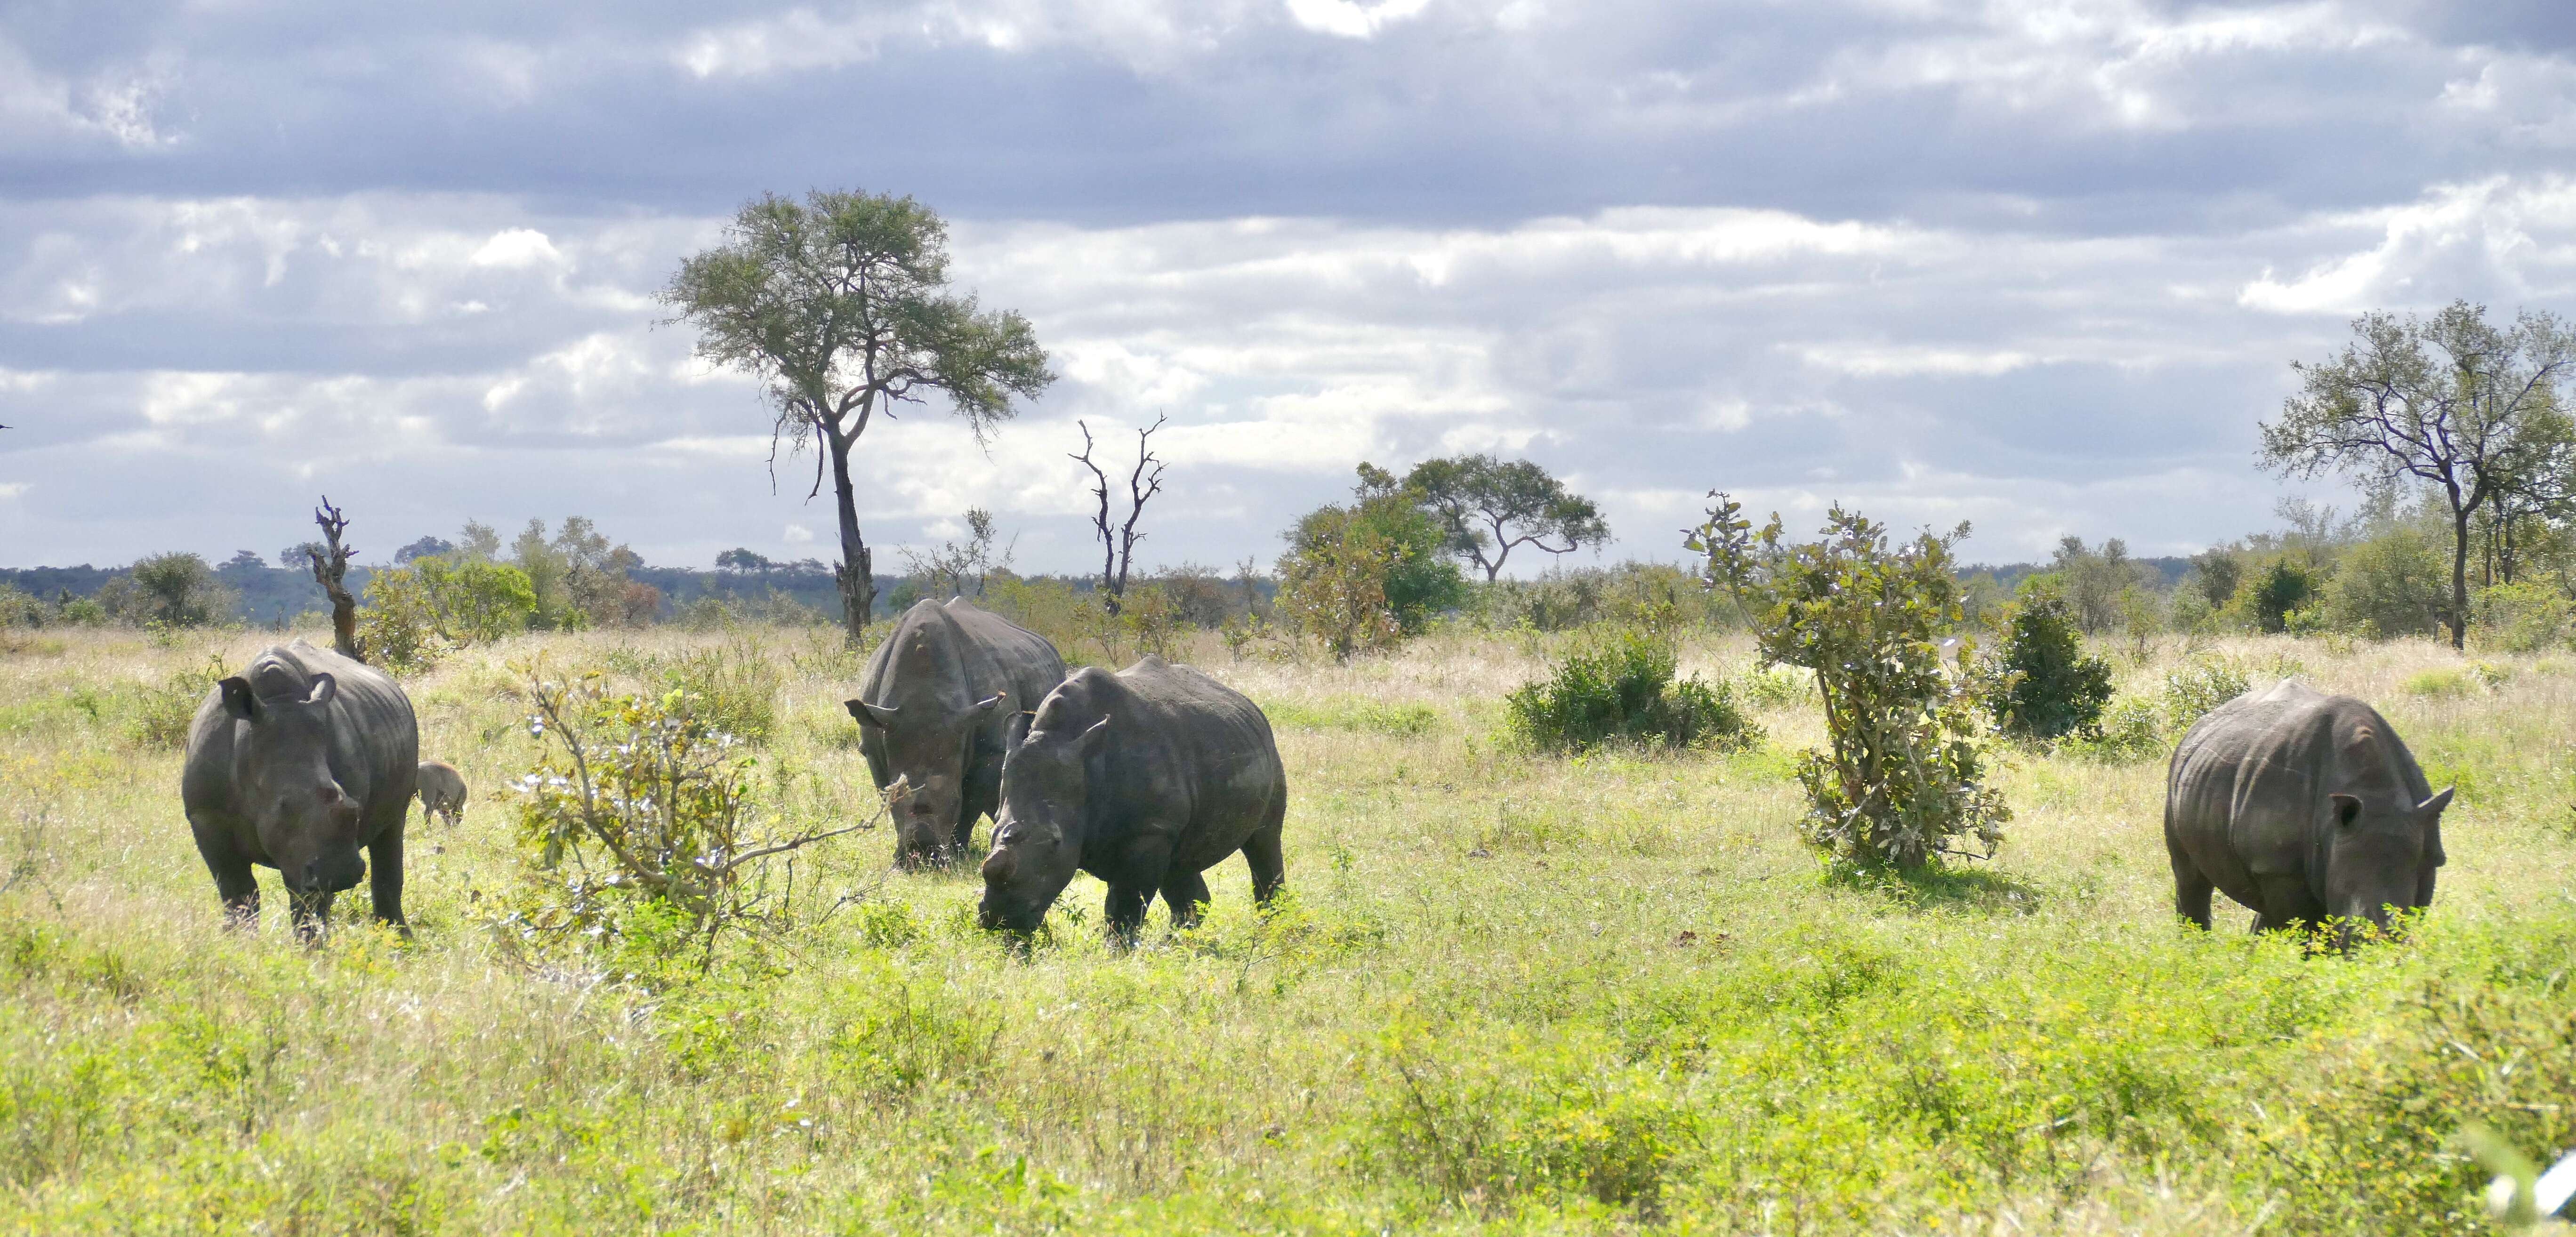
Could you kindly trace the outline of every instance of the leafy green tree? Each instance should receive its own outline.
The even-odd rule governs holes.
[[[2112,668],[2102,659],[2085,655],[2073,607],[2055,588],[2043,588],[2027,593],[2010,622],[2005,647],[1996,665],[2002,688],[1991,698],[1995,716],[2007,731],[2021,737],[2045,741],[2072,734],[2098,738],[2101,717],[2113,694]]]
[[[1405,634],[1417,633],[1436,614],[1461,607],[1466,599],[1466,584],[1460,569],[1447,555],[1445,532],[1434,516],[1420,505],[1413,494],[1383,471],[1362,463],[1354,504],[1328,505],[1307,514],[1286,534],[1294,557],[1330,540],[1347,541],[1353,528],[1367,532],[1372,555],[1382,553],[1385,559],[1380,587],[1391,615]]]
[[[1561,555],[1609,540],[1609,531],[1593,501],[1575,494],[1537,464],[1524,460],[1505,463],[1486,453],[1421,461],[1407,474],[1402,485],[1439,518],[1449,551],[1483,570],[1489,583],[1497,578],[1512,550],[1527,544],[1549,554]]]
[[[2447,507],[2452,533],[2451,580],[2443,617],[2455,648],[2463,648],[2469,615],[2467,568],[2472,518],[2504,492],[2565,486],[2576,451],[2576,431],[2559,405],[2558,389],[2576,366],[2576,332],[2550,314],[2525,311],[2508,330],[2488,323],[2485,308],[2459,300],[2428,318],[2372,312],[2353,321],[2354,341],[2339,355],[2318,363],[2294,363],[2303,388],[2286,402],[2281,417],[2262,426],[2264,463],[2294,477],[2335,471],[2381,481],[2409,475],[2431,486]]]
[[[2350,547],[2341,557],[2332,580],[2323,587],[2323,601],[2330,625],[2379,639],[2438,632],[2447,590],[2441,551],[2434,537],[2419,527],[2398,526]]]
[[[1811,668],[1824,706],[1829,751],[1805,753],[1798,774],[1810,806],[1802,826],[1810,841],[1843,861],[1915,869],[1939,854],[1972,854],[1954,843],[1974,837],[1991,856],[2010,813],[1997,790],[1987,785],[1982,739],[1989,733],[1976,677],[1964,672],[1972,646],[1961,645],[1959,666],[1945,666],[1938,641],[1961,623],[1960,584],[1951,547],[1969,531],[1964,523],[1945,538],[1926,531],[1909,543],[1892,546],[1884,527],[1835,505],[1817,542],[1785,543],[1777,514],[1757,533],[1741,515],[1741,506],[1720,492],[1706,522],[1687,537],[1687,547],[1705,556],[1705,583],[1729,590],[1752,621],[1762,662]]]
[[[230,611],[237,595],[222,583],[204,560],[196,554],[174,552],[139,559],[124,575],[111,579],[101,592],[100,602],[112,616],[129,622],[182,628],[207,625]]]
[[[2234,597],[2243,573],[2243,564],[2235,552],[2224,547],[2213,547],[2193,556],[2190,560],[2196,572],[2193,581],[2211,610],[2223,609]]]
[[[873,563],[859,526],[850,453],[876,415],[941,391],[981,444],[1014,411],[1013,398],[1033,398],[1054,380],[1031,328],[1017,312],[981,310],[973,297],[949,292],[945,222],[910,197],[815,190],[803,202],[768,194],[740,208],[722,244],[685,260],[660,296],[701,333],[695,353],[712,364],[747,371],[762,381],[775,413],[772,436],[816,449],[815,494],[829,466],[839,521],[841,560],[836,569],[849,638],[860,640],[874,602]]]
[[[1387,583],[1399,549],[1381,530],[1344,507],[1328,506],[1304,518],[1292,536],[1292,548],[1280,561],[1276,609],[1291,625],[1313,638],[1339,662],[1359,652],[1393,645],[1403,632],[1388,598]]]

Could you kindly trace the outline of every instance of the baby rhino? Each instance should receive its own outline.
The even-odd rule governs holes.
[[[2434,794],[2407,747],[2375,709],[2349,696],[2326,696],[2286,679],[2264,693],[2244,695],[2214,710],[2189,730],[2171,760],[2165,830],[2181,915],[2207,928],[2213,887],[2257,913],[2257,931],[2312,926],[2329,916],[2387,925],[2391,911],[2429,907],[2438,869],[2445,861],[2439,821],[2453,791]]]
[[[1239,850],[1250,868],[1256,900],[1266,904],[1283,885],[1282,828],[1286,803],[1284,771],[1269,724],[1252,702],[1197,670],[1149,656],[1115,674],[1084,668],[1050,691],[1034,714],[1015,717],[1001,784],[1002,804],[991,853],[982,870],[986,885],[979,918],[985,928],[1023,934],[1034,930],[1077,870],[1090,872],[1108,885],[1106,916],[1113,937],[1131,939],[1155,893],[1163,895],[1176,926],[1194,923],[1210,895],[1201,873]]]
[[[451,827],[460,823],[468,797],[467,786],[459,771],[450,765],[439,761],[423,761],[418,764],[418,796],[424,810],[424,824],[432,817],[444,816]]]

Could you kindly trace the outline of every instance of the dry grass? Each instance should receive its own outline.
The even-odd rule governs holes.
[[[626,981],[604,957],[522,957],[483,926],[487,899],[521,877],[503,784],[530,761],[509,661],[536,655],[639,677],[706,638],[667,631],[531,638],[458,658],[410,685],[427,755],[457,764],[477,792],[461,829],[413,824],[410,946],[365,929],[361,894],[325,949],[300,949],[274,921],[256,936],[227,933],[175,802],[179,753],[133,739],[119,711],[212,653],[237,666],[272,638],[249,633],[159,647],[127,632],[47,636],[0,655],[0,1115],[0,1216],[21,1231],[1437,1231],[1826,1230],[2160,1233],[2306,1228],[2295,1189],[2248,1165],[2302,1088],[2393,1029],[2427,983],[2564,994],[2522,979],[2513,942],[2576,939],[2567,798],[2576,662],[2500,656],[2463,691],[2412,695],[2409,680],[2462,662],[2438,646],[2229,641],[2205,652],[2373,700],[2461,800],[2445,824],[2452,861],[2424,938],[2343,961],[2172,925],[2160,829],[2162,760],[2116,766],[2026,753],[2004,775],[2016,818],[1992,867],[1913,884],[1828,879],[1796,839],[1788,751],[1817,737],[1811,708],[1766,709],[1767,748],[1738,756],[1530,757],[1496,741],[1499,696],[1542,668],[1548,643],[1445,635],[1351,666],[1233,660],[1210,638],[1191,659],[1277,711],[1291,782],[1289,913],[1257,920],[1238,862],[1210,874],[1218,905],[1203,931],[1115,954],[1098,939],[1100,886],[1082,877],[1058,909],[1056,944],[1019,959],[971,929],[972,873],[893,874],[881,833],[829,844],[826,883],[866,899],[754,964],[746,954],[702,982]],[[783,675],[763,776],[792,815],[856,819],[872,799],[841,703],[858,672],[825,633],[762,633]],[[1740,671],[1749,647],[1721,640],[1691,649],[1685,671]],[[2149,692],[2186,651],[2169,645],[2122,683]]]

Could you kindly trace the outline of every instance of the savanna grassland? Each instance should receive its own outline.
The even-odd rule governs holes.
[[[1501,695],[1542,668],[1540,641],[1446,633],[1353,665],[1232,659],[1212,642],[1189,657],[1267,707],[1291,774],[1288,906],[1255,916],[1240,859],[1209,873],[1217,902],[1203,928],[1175,936],[1158,907],[1132,952],[1103,943],[1098,883],[1078,878],[1038,948],[1021,957],[973,928],[974,872],[892,873],[883,828],[826,843],[802,860],[816,895],[805,927],[658,963],[645,943],[530,943],[492,923],[528,880],[507,787],[536,757],[515,662],[535,656],[650,686],[719,647],[776,671],[761,795],[789,821],[858,821],[875,810],[843,700],[860,668],[830,632],[531,636],[462,654],[411,682],[425,753],[460,765],[476,792],[462,827],[412,823],[409,944],[368,926],[362,885],[318,949],[295,941],[273,881],[261,931],[229,933],[177,806],[178,730],[211,657],[235,667],[274,637],[38,632],[0,655],[0,1228],[31,1232],[2355,1232],[2484,1231],[2469,1194],[2485,1177],[2451,1139],[2471,1119],[2537,1154],[2576,1144],[2575,661],[2497,656],[2472,664],[2426,642],[2341,647],[2279,638],[2204,647],[2262,682],[2283,671],[2378,704],[2441,784],[2458,783],[2438,906],[2407,935],[2339,958],[2248,935],[2239,907],[2208,935],[2176,927],[2160,833],[2162,759],[2018,753],[2002,778],[2014,815],[1999,856],[1912,881],[1832,875],[1798,839],[1794,750],[1818,739],[1811,700],[1775,682],[1757,701],[1768,742],[1748,752],[1539,757],[1501,739]],[[2148,698],[2186,652],[2174,642],[2122,667],[2124,690]],[[1742,674],[1749,646],[1716,639],[1686,649],[1685,669]]]

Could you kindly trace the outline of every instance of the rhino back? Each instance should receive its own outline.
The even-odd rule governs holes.
[[[2337,793],[2416,804],[2430,795],[2419,767],[2393,729],[2368,704],[2348,696],[2328,696],[2286,680],[2262,694],[2243,696],[2213,711],[2190,729],[2176,751],[2170,771],[2167,831],[2178,846],[2194,856],[2223,889],[2235,896],[2244,876],[2287,875],[2310,871],[2320,864],[2329,819],[2328,796]]]
[[[1268,720],[1249,699],[1194,668],[1149,656],[1110,677],[1121,696],[1104,755],[1104,782],[1120,800],[1111,816],[1132,816],[1139,801],[1152,803],[1178,829],[1171,850],[1174,870],[1201,871],[1231,854],[1270,817],[1285,794],[1284,770]]]

